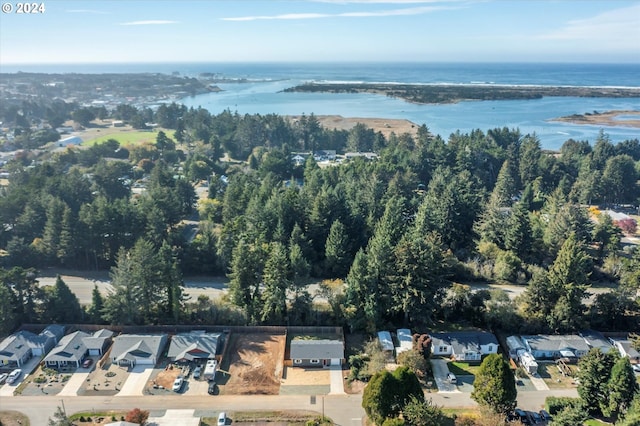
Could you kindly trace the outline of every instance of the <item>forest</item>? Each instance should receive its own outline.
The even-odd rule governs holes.
[[[595,142],[567,140],[559,152],[544,152],[537,136],[506,128],[452,133],[446,140],[421,125],[415,137],[405,134],[386,137],[360,124],[348,131],[324,129],[312,113],[295,121],[279,115],[240,115],[227,110],[216,114],[175,104],[164,104],[155,110],[125,106],[110,112],[111,117],[145,123],[147,117],[159,125],[155,143],[121,146],[115,139],[88,147],[70,147],[60,150],[23,150],[4,166],[10,182],[0,192],[0,334],[9,333],[21,323],[80,322],[119,324],[224,324],[341,325],[352,331],[374,331],[383,327],[406,326],[421,330],[454,324],[520,333],[565,332],[589,327],[600,330],[640,330],[640,251],[623,239],[637,232],[635,221],[615,221],[603,211],[614,206],[639,206],[640,144],[637,139],[614,143],[602,132]],[[92,305],[82,307],[61,278],[55,286],[38,287],[38,270],[46,267],[110,270],[114,293],[105,296],[94,288]],[[181,288],[183,275],[226,275],[229,279],[229,294],[220,300],[186,299]],[[2,110],[5,122],[17,126],[22,143],[34,145],[32,123],[46,120],[47,108],[24,104],[21,110]],[[310,154],[302,166],[292,163],[292,153],[321,150],[378,152],[378,160],[355,159],[321,168]],[[523,287],[524,293],[513,300],[504,291],[470,288],[470,283],[509,283]],[[82,116],[81,108],[96,116],[92,108],[67,107],[64,119]],[[606,286],[610,290],[590,297],[590,285]],[[194,188],[204,184],[209,194],[199,200]],[[188,221],[196,220],[198,230],[193,235]],[[312,293],[309,283],[320,283]]]

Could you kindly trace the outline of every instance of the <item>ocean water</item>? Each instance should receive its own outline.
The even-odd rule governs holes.
[[[537,134],[544,149],[559,149],[566,139],[587,140],[593,143],[602,129],[613,142],[640,137],[640,129],[616,126],[578,125],[549,121],[557,117],[596,111],[621,110],[640,111],[640,99],[552,97],[533,100],[501,101],[473,101],[442,105],[418,105],[380,95],[366,94],[284,93],[284,89],[308,81],[345,82],[387,82],[429,84],[478,84],[640,87],[640,64],[440,63],[216,63],[196,63],[192,64],[145,64],[0,66],[1,73],[22,71],[58,73],[156,72],[165,73],[178,72],[182,75],[197,76],[202,73],[212,73],[219,77],[243,82],[223,83],[216,84],[224,91],[181,99],[186,106],[207,108],[213,114],[227,109],[243,114],[262,114],[275,113],[285,115],[314,114],[318,115],[335,114],[347,117],[373,117],[407,119],[419,125],[425,124],[432,132],[446,138],[457,130],[468,132],[474,129],[488,130],[497,127],[518,128],[522,134]]]

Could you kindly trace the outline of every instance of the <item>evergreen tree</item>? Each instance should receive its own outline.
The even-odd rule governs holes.
[[[608,407],[603,407],[603,413],[607,416],[612,416],[616,418],[623,417],[631,405],[633,400],[639,393],[639,386],[632,368],[628,357],[621,357],[616,360],[611,371],[611,376],[608,382]]]
[[[532,252],[533,238],[533,233],[528,210],[524,202],[520,201],[513,206],[509,215],[506,221],[504,233],[504,243],[506,250],[513,251],[521,260],[527,260]]]
[[[593,414],[600,412],[602,410],[608,410],[609,400],[609,381],[612,373],[612,369],[616,361],[616,355],[611,351],[605,355],[599,348],[591,348],[580,360],[578,364],[578,372],[576,376],[579,382],[578,389],[578,393],[582,400],[585,407]]]
[[[0,335],[6,336],[12,333],[17,324],[16,319],[15,306],[17,302],[14,295],[9,286],[2,278],[3,271],[0,268]]]
[[[260,298],[260,286],[262,271],[264,264],[264,254],[258,247],[250,245],[242,237],[233,251],[229,276],[229,293],[231,301],[236,305],[244,309],[246,314],[247,320],[253,323],[257,321],[258,312],[260,308],[259,304]]]
[[[47,307],[44,313],[48,322],[61,323],[68,323],[72,324],[82,322],[84,314],[83,310],[76,296],[62,279],[58,274],[54,286],[47,288],[48,298]]]
[[[346,292],[347,310],[346,314],[349,319],[351,330],[366,330],[370,332],[374,332],[378,323],[380,310],[378,306],[379,301],[377,295],[377,282],[370,275],[369,270],[368,257],[362,248],[356,254],[354,261],[348,274],[346,280]]]
[[[395,249],[395,268],[391,278],[391,292],[395,313],[403,313],[405,325],[413,324],[423,326],[430,325],[434,313],[440,305],[445,280],[444,278],[446,269],[444,255],[439,236],[432,234],[425,236],[418,236],[412,233],[405,235]]]
[[[498,354],[489,354],[482,362],[479,370],[475,377],[474,384],[474,389],[470,396],[480,405],[489,408],[492,412],[506,414],[515,408],[517,394],[514,375],[509,366],[502,356]]]
[[[287,252],[285,246],[279,242],[271,243],[269,256],[265,264],[263,275],[263,280],[264,288],[262,294],[262,300],[261,321],[272,324],[284,324],[287,314],[287,290],[292,286],[289,279],[290,273],[290,266]]]
[[[341,278],[346,276],[351,262],[351,257],[349,251],[349,242],[345,227],[338,219],[332,223],[326,243],[325,250],[325,272],[327,276],[333,278],[337,277]]]
[[[548,278],[550,290],[560,296],[550,316],[550,327],[557,331],[567,331],[574,330],[581,325],[584,312],[586,308],[583,301],[587,293],[591,264],[590,260],[573,232],[563,245],[555,261],[549,270]]]
[[[91,318],[91,322],[95,324],[102,324],[103,322],[104,299],[97,286],[94,283],[94,287],[92,291],[92,301],[91,305],[88,310],[88,314]]]
[[[499,207],[511,206],[512,199],[517,193],[517,172],[514,168],[509,160],[505,160],[498,174],[495,187],[494,188],[492,194],[495,194]]]
[[[418,398],[413,398],[403,407],[402,414],[406,424],[412,426],[440,426],[446,423],[446,417],[441,408],[433,404],[432,400],[422,400]]]

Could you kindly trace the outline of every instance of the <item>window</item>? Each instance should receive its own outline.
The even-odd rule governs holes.
[[[447,347],[445,346],[441,346],[438,348],[438,352],[447,352]]]
[[[320,362],[320,360],[318,359],[310,359],[310,363],[313,364],[319,364]]]
[[[293,360],[294,364],[302,364],[302,360],[300,359],[295,359]]]

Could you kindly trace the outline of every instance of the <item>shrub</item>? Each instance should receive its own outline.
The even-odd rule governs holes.
[[[614,221],[614,224],[618,226],[625,234],[630,235],[635,235],[635,234],[637,230],[637,223],[633,218],[629,218],[627,219],[623,219],[616,221]]]
[[[568,408],[571,409],[580,406],[581,402],[580,398],[562,397],[558,397],[550,396],[546,398],[545,403],[546,409],[550,414],[554,415]]]

